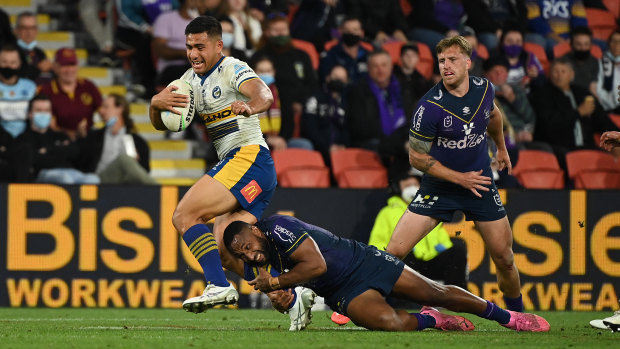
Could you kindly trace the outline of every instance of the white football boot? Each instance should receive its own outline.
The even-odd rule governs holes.
[[[611,316],[603,319],[598,319],[590,321],[590,326],[601,329],[610,329],[614,332],[620,331],[620,309]]]
[[[231,285],[224,287],[216,286],[212,284],[208,284],[204,290],[202,295],[188,299],[183,302],[183,309],[189,312],[200,313],[217,305],[235,304],[238,300],[239,296],[237,290]]]
[[[315,301],[316,293],[310,289],[298,286],[294,289],[297,295],[294,305],[288,310],[291,325],[290,326],[289,331],[300,331],[307,327],[307,325],[311,323],[311,309]]]

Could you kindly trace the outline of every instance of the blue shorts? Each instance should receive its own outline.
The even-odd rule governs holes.
[[[378,290],[383,296],[389,296],[394,285],[402,273],[404,267],[404,263],[396,257],[384,251],[377,250],[373,245],[366,248],[366,254],[362,262],[354,272],[350,274],[345,283],[325,297],[325,302],[331,309],[347,316],[347,308],[350,302],[356,297],[370,289]]]
[[[467,220],[474,221],[493,221],[498,220],[506,216],[506,212],[501,202],[499,193],[494,183],[489,186],[490,191],[477,191],[482,195],[482,199],[477,197],[471,192],[463,188],[454,188],[450,186],[442,186],[434,184],[426,184],[423,182],[418,192],[407,208],[414,213],[435,218],[441,221],[452,221],[454,212],[458,210],[462,211],[465,215]]]
[[[206,173],[228,188],[240,204],[243,209],[260,219],[264,210],[269,203],[272,197],[277,184],[275,168],[269,150],[259,145],[251,145],[233,149],[217,164],[210,170]]]

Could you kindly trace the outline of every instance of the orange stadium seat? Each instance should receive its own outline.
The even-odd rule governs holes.
[[[292,39],[292,43],[294,47],[299,49],[302,50],[308,54],[312,63],[313,68],[316,70],[318,69],[319,61],[319,54],[313,44],[307,41],[298,39]]]
[[[586,8],[586,15],[589,26],[593,33],[594,38],[606,41],[611,34],[617,27],[614,16],[610,11],[600,9],[592,8]]]
[[[544,49],[541,45],[535,43],[529,42],[525,42],[524,45],[524,49],[529,52],[533,54],[537,57],[541,64],[546,75],[547,74],[548,74],[550,63]]]
[[[532,189],[560,189],[564,188],[564,172],[560,167],[558,161],[553,153],[536,150],[521,150],[519,153],[519,158],[513,172],[514,175],[525,188]]]
[[[301,187],[326,188],[330,186],[329,170],[326,166],[321,155],[318,151],[308,150],[302,149],[290,148],[285,150],[279,150],[272,153],[278,181],[280,186],[285,187]]]
[[[558,58],[564,55],[570,51],[571,50],[570,45],[571,44],[567,41],[556,44],[553,49],[554,57]],[[603,53],[600,47],[597,45],[592,44],[590,52],[592,56],[593,56],[598,59],[602,58]]]
[[[614,156],[606,152],[595,150],[577,150],[566,154],[567,167],[569,178],[573,179],[575,188],[580,189],[615,189],[620,188],[620,167]]]
[[[434,62],[432,52],[426,44],[419,42],[413,42],[417,45],[419,53],[419,61],[416,70],[427,79],[429,79],[432,77]],[[386,43],[382,46],[382,49],[389,53],[392,59],[393,64],[401,64],[400,59],[400,53],[401,47],[406,43],[401,41],[394,41]]]
[[[339,187],[354,188],[383,188],[387,187],[387,172],[380,159],[377,153],[368,150],[356,148],[349,148],[331,153],[332,171]]]
[[[487,48],[484,44],[480,43],[477,46],[476,50],[478,54],[478,56],[484,60],[487,60],[489,57],[489,53]]]
[[[603,0],[603,3],[605,6],[609,11],[615,18],[619,18],[620,16],[620,1],[616,0]]]

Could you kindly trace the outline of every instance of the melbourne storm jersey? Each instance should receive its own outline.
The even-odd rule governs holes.
[[[469,77],[469,90],[465,96],[459,97],[453,95],[447,91],[442,82],[434,86],[419,102],[412,120],[410,131],[410,136],[416,139],[431,142],[432,144],[429,154],[443,165],[455,171],[464,172],[484,170],[484,173],[490,173],[490,160],[487,147],[486,130],[492,112],[494,108],[494,89],[487,79],[476,77]],[[446,182],[430,175],[424,175],[424,182],[445,184]]]
[[[328,295],[347,281],[363,261],[366,251],[369,247],[359,242],[339,237],[324,229],[303,222],[296,218],[288,216],[275,215],[259,221],[256,225],[265,235],[269,243],[269,263],[281,272],[287,269],[291,269],[296,265],[289,257],[303,241],[310,237],[314,240],[323,256],[327,266],[327,272],[319,277],[303,285],[312,289],[320,295]]]
[[[235,148],[255,144],[268,148],[261,131],[257,114],[246,117],[242,115],[233,114],[229,105],[237,99],[245,102],[250,99],[238,91],[245,82],[258,78],[254,71],[244,62],[231,57],[222,57],[211,70],[202,76],[196,75],[190,67],[181,78],[190,83],[194,91],[196,112],[195,117],[200,116],[217,151],[219,159],[223,159],[229,151]]]

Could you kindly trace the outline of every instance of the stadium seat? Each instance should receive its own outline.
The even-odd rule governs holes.
[[[272,153],[278,181],[281,187],[302,187],[325,188],[330,186],[329,170],[326,166],[321,155],[318,151],[308,150],[303,149],[289,148],[290,149],[275,151]]]
[[[609,11],[615,18],[620,18],[620,1],[616,0],[603,0],[603,3],[605,6]]]
[[[608,114],[611,121],[619,128],[620,128],[620,114],[610,113]]]
[[[567,169],[569,177],[574,181],[575,188],[580,189],[615,189],[620,188],[620,167],[614,156],[606,152],[595,150],[577,150],[566,154]]]
[[[356,148],[349,148],[331,153],[332,172],[339,187],[354,188],[383,188],[387,187],[387,172],[380,159],[377,153],[368,150]]]
[[[593,37],[597,39],[606,41],[611,34],[617,27],[615,19],[611,12],[605,10],[594,8],[586,8],[586,15],[589,26],[593,33]]]
[[[553,153],[536,150],[521,150],[519,153],[519,159],[514,169],[513,174],[526,189],[560,189],[564,188],[564,171],[560,169],[559,163]]]
[[[489,57],[489,53],[487,48],[484,44],[480,43],[479,43],[476,49],[478,56],[484,60],[487,60]]]
[[[334,40],[327,41],[324,45],[324,51],[326,52],[330,50],[331,48],[337,44],[338,44],[339,40],[337,39],[332,39]],[[374,51],[374,47],[369,43],[361,40],[360,45],[363,47],[367,50],[371,52]]]
[[[317,70],[319,65],[319,55],[314,45],[311,43],[307,41],[298,39],[291,39],[292,43],[295,48],[302,50],[307,53],[310,58],[312,65],[315,70]]]
[[[571,50],[569,41],[565,41],[559,43],[555,45],[553,51],[556,58],[563,56]],[[590,51],[591,55],[598,59],[602,58],[603,53],[600,47],[594,44],[591,45],[591,49]]]
[[[550,65],[550,63],[544,49],[541,45],[535,43],[529,42],[525,42],[524,45],[524,49],[529,52],[535,55],[538,59],[542,66],[545,73],[546,74],[548,74]]]
[[[432,77],[434,62],[433,56],[431,51],[427,45],[423,43],[419,42],[415,42],[418,48],[419,54],[419,61],[416,70],[427,79],[429,79]],[[406,43],[401,41],[394,41],[386,43],[382,46],[382,49],[389,53],[392,58],[393,64],[401,64],[400,59],[400,53],[401,47]]]

